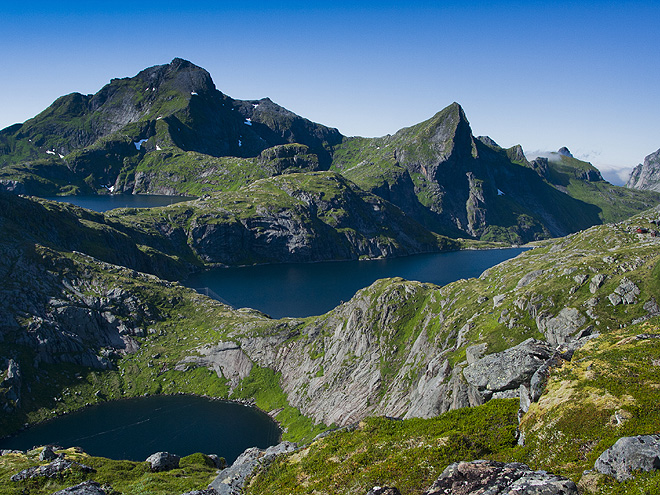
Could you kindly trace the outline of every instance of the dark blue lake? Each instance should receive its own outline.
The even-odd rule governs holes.
[[[0,442],[0,449],[12,449],[25,450],[45,444],[55,444],[65,447],[79,446],[92,455],[116,459],[143,461],[151,454],[162,450],[184,456],[197,452],[220,455],[230,464],[247,448],[256,446],[262,448],[277,444],[281,433],[275,422],[262,411],[239,404],[192,396],[178,395],[174,396],[150,396],[103,403],[36,425]]]
[[[499,249],[426,254],[380,260],[265,265],[234,268],[219,268],[193,275],[181,283],[203,293],[210,288],[208,295],[215,297],[237,308],[246,307],[257,309],[275,318],[288,316],[301,317],[324,314],[344,301],[348,301],[358,290],[371,284],[378,279],[390,277],[402,277],[406,279],[444,285],[462,278],[478,277],[484,270],[523,252],[526,248]]]
[[[161,195],[142,195],[116,194],[114,195],[65,196],[48,197],[44,199],[47,199],[60,202],[66,202],[95,211],[100,212],[122,207],[142,208],[166,206],[172,204],[193,199],[192,197],[188,197]]]

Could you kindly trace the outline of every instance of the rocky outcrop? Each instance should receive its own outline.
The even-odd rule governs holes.
[[[575,308],[564,308],[555,316],[549,316],[541,314],[537,318],[537,324],[539,329],[545,336],[548,342],[552,345],[557,345],[562,344],[570,340],[587,321],[585,317]]]
[[[187,356],[176,365],[175,369],[178,371],[185,371],[192,365],[201,366],[206,367],[215,371],[219,377],[224,377],[228,382],[231,392],[238,385],[240,381],[249,375],[253,365],[251,360],[241,349],[239,345],[232,342],[220,342],[213,346],[209,345],[196,349],[198,356]]]
[[[634,471],[651,471],[660,470],[660,435],[643,435],[632,437],[622,437],[610,448],[605,451],[599,456],[594,465],[594,469],[601,473],[615,477],[619,481],[623,481],[631,478]]]
[[[86,481],[77,485],[66,488],[53,493],[53,495],[108,495],[115,492],[110,487],[104,486],[95,481]]]
[[[476,388],[486,401],[495,395],[502,396],[509,390],[517,397],[519,387],[530,382],[535,373],[553,355],[553,348],[546,343],[531,338],[503,352],[488,355],[468,365],[463,371],[465,378],[470,385]]]
[[[526,464],[516,463],[504,463],[491,461],[477,460],[478,461],[454,463],[447,467],[425,495],[470,495],[480,493],[491,495],[511,495],[515,494],[536,495],[578,495],[578,489],[574,482],[566,478],[550,474],[544,471],[532,471]]]
[[[179,468],[180,456],[167,452],[157,452],[148,457],[145,462],[149,463],[152,471],[156,472],[167,471]]]
[[[16,474],[11,476],[11,481],[21,481],[33,478],[43,477],[50,478],[59,476],[65,471],[71,469],[75,469],[83,473],[91,473],[96,471],[93,468],[79,463],[67,460],[63,458],[59,458],[46,465],[33,467],[23,470]]]
[[[634,189],[649,190],[660,192],[660,150],[657,151],[646,156],[643,163],[636,166],[631,172],[625,187]]]
[[[257,466],[266,466],[278,456],[286,453],[293,452],[296,448],[296,444],[289,442],[283,442],[275,446],[270,447],[264,450],[255,447],[248,449],[241,454],[231,466],[222,470],[208,488],[215,490],[214,494],[225,495],[237,495],[241,493],[246,479],[249,477]]]

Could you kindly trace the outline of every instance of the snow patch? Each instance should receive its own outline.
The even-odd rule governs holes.
[[[497,193],[499,197],[500,196],[505,195],[505,193],[499,189],[497,189]]]
[[[142,145],[149,140],[147,139],[143,139],[139,141],[133,143],[138,151],[139,150],[140,150]]]
[[[190,94],[194,96],[194,95],[198,95],[198,93],[194,91],[193,90]]]
[[[259,107],[259,104],[258,103],[254,103],[252,104],[253,108],[255,108]]]
[[[46,151],[47,154],[56,155],[55,151],[49,150]]]
[[[160,120],[164,117],[160,116],[159,117],[158,116],[156,120]]]
[[[246,118],[245,122],[244,123],[245,125],[252,126],[252,123],[250,118]]]
[[[162,150],[161,149],[157,144],[155,149],[158,151]]]
[[[58,156],[61,158],[59,159],[64,159],[64,155],[58,153]]]

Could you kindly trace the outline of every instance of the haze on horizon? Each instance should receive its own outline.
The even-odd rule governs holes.
[[[660,55],[655,38],[660,5],[650,1],[543,2],[506,0],[482,3],[414,1],[401,5],[394,1],[312,3],[294,0],[277,2],[197,2],[188,6],[169,1],[91,5],[81,2],[13,4],[0,7],[0,36],[5,64],[0,82],[0,128],[29,119],[43,110],[58,97],[72,92],[94,93],[115,77],[131,77],[146,67],[170,62],[175,57],[185,58],[209,71],[218,89],[239,100],[266,97],[308,119],[339,129],[344,135],[381,136],[427,119],[453,101],[461,103],[476,135],[488,135],[505,148],[520,143],[528,154],[568,147],[575,157],[593,162],[611,182],[627,177],[627,171],[660,147],[660,97],[656,86],[660,76]]]

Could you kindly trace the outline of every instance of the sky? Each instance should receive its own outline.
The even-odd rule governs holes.
[[[168,63],[179,56],[208,70],[219,90],[236,99],[268,98],[305,118],[339,129],[344,135],[381,136],[426,120],[454,101],[462,105],[475,135],[488,135],[504,148],[520,144],[528,155],[567,146],[576,157],[593,162],[611,182],[625,180],[630,169],[660,147],[660,52],[657,41],[657,21],[660,17],[660,2],[654,1],[420,1],[305,1],[127,2],[120,0],[109,2],[4,2],[0,9],[0,46],[3,54],[0,75],[0,128],[32,118],[59,97],[72,92],[93,94],[115,77],[130,77],[150,66]]]

